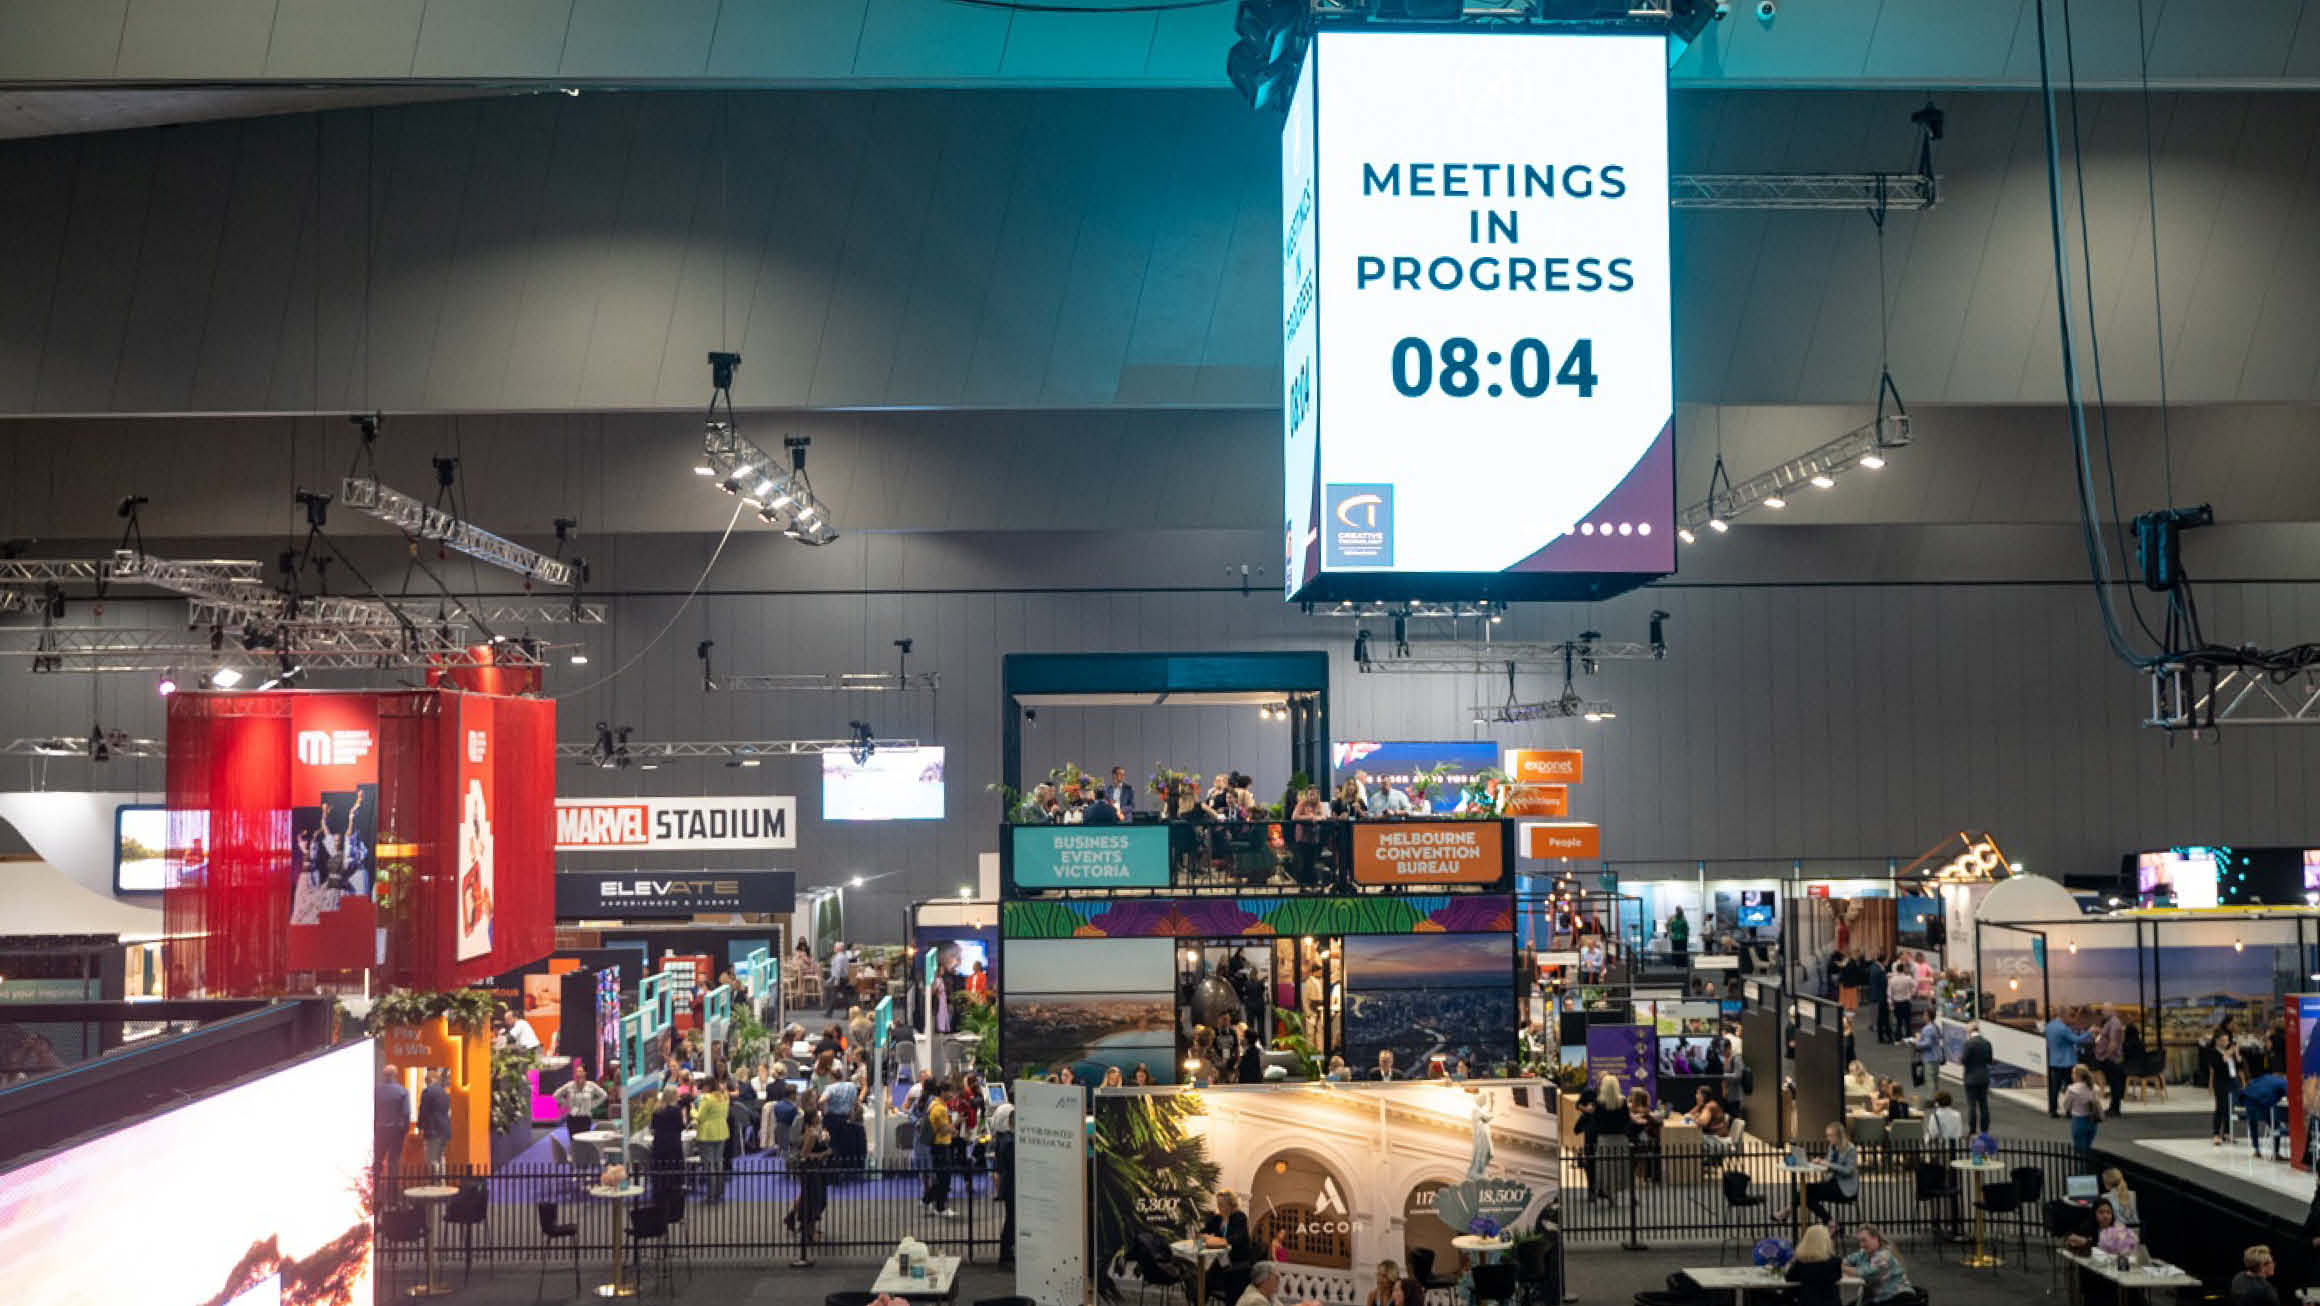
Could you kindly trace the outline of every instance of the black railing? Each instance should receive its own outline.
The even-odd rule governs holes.
[[[438,1265],[456,1273],[467,1264],[559,1264],[575,1255],[573,1240],[544,1238],[538,1203],[553,1203],[550,1223],[577,1225],[577,1252],[585,1273],[602,1273],[611,1255],[615,1224],[638,1206],[679,1213],[665,1237],[669,1256],[696,1263],[778,1263],[796,1257],[875,1261],[885,1257],[908,1235],[938,1253],[982,1261],[997,1258],[1005,1209],[995,1201],[995,1176],[987,1169],[798,1172],[751,1168],[726,1175],[722,1200],[710,1200],[713,1178],[696,1165],[677,1171],[636,1170],[628,1182],[642,1191],[624,1198],[592,1197],[600,1175],[535,1169],[486,1174],[391,1173],[377,1183],[382,1231],[416,1232],[417,1223],[388,1214],[403,1206],[434,1219]],[[406,1271],[420,1263],[424,1241],[381,1237],[381,1259]],[[403,1197],[405,1190],[438,1185],[468,1190],[456,1199],[422,1202]],[[947,1216],[923,1203],[931,1175],[947,1180]],[[811,1246],[803,1244],[795,1219],[811,1216]],[[643,1251],[649,1259],[663,1250],[656,1241]]]

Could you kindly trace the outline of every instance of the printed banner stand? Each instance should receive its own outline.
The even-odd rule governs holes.
[[[1083,1306],[1092,1301],[1092,1278],[1087,1251],[1087,1135],[1082,1088],[1019,1079],[1010,1086],[1016,1109],[1016,1292],[1042,1306]]]
[[[2311,1172],[2315,1164],[2313,1133],[2320,1128],[2320,995],[2302,994],[2288,998],[2292,1018],[2287,1022],[2287,1048],[2291,1153],[2294,1167]]]

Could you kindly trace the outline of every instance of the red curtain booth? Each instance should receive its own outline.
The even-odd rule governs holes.
[[[554,702],[431,689],[388,692],[176,693],[169,701],[167,788],[172,879],[163,897],[172,992],[228,997],[361,986],[364,972],[376,966],[374,986],[445,989],[482,981],[547,955],[553,944]]]

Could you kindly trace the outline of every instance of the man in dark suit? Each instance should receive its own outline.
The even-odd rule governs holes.
[[[1132,817],[1134,801],[1134,786],[1128,781],[1123,767],[1115,766],[1111,769],[1110,780],[1104,792],[1114,807],[1120,820],[1127,821]]]
[[[1109,789],[1096,790],[1094,799],[1083,809],[1082,822],[1086,825],[1111,825],[1123,823],[1123,814],[1113,801]]]
[[[1377,1065],[1370,1077],[1378,1081],[1390,1081],[1396,1078],[1394,1053],[1389,1049],[1381,1049],[1378,1055]]]

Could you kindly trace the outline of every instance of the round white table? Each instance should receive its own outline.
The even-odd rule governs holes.
[[[1462,1234],[1452,1238],[1452,1246],[1457,1250],[1486,1264],[1492,1258],[1510,1251],[1513,1245],[1513,1239],[1503,1235],[1488,1237],[1472,1234]]]
[[[622,1257],[625,1228],[624,1211],[616,1205],[613,1214],[613,1226],[610,1280],[595,1287],[595,1294],[604,1298],[636,1296],[637,1286],[623,1275]],[[600,1185],[589,1186],[586,1191],[591,1198],[618,1203],[643,1194],[646,1190],[642,1184],[631,1184],[617,1188]]]
[[[414,1297],[431,1297],[449,1293],[453,1289],[437,1282],[436,1237],[437,1211],[441,1204],[457,1196],[460,1189],[447,1185],[429,1185],[403,1189],[403,1198],[420,1204],[422,1219],[425,1277],[423,1282],[408,1289],[408,1295]]]
[[[1971,1268],[1996,1268],[2003,1264],[2003,1258],[1989,1252],[1986,1243],[1986,1215],[1982,1203],[1982,1189],[1990,1173],[2006,1174],[2007,1168],[1995,1159],[1952,1160],[1951,1167],[1974,1176],[1975,1195],[1974,1247],[1971,1254],[1962,1260],[1962,1264]]]
[[[1795,1179],[1796,1195],[1794,1208],[1795,1240],[1801,1242],[1807,1211],[1806,1185],[1812,1180],[1828,1173],[1828,1166],[1822,1162],[1809,1160],[1799,1163],[1783,1159],[1781,1169]]]
[[[1170,1244],[1170,1250],[1177,1259],[1192,1266],[1195,1278],[1195,1298],[1206,1303],[1206,1278],[1209,1267],[1224,1260],[1228,1253],[1228,1247],[1221,1242],[1211,1245],[1202,1237],[1175,1241]]]

